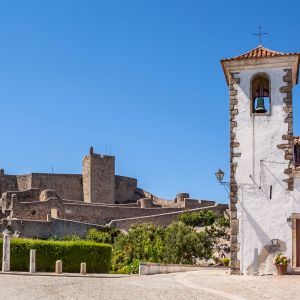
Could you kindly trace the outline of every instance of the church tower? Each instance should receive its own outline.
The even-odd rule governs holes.
[[[300,255],[300,241],[295,240],[294,226],[296,217],[300,212],[300,184],[295,170],[293,126],[293,105],[292,88],[298,82],[299,53],[283,53],[267,49],[260,45],[258,47],[244,54],[228,59],[222,59],[221,62],[229,88],[230,106],[230,173],[231,257],[230,268],[232,274],[241,274],[274,273],[272,259],[276,253],[282,252],[294,260],[292,266],[300,265],[300,260],[296,262],[297,250]]]

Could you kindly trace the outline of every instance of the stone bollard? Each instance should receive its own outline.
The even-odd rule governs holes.
[[[81,263],[80,268],[80,274],[82,275],[86,275],[86,263]]]
[[[56,262],[55,269],[55,273],[58,274],[62,274],[62,261],[61,260],[57,260]]]
[[[4,233],[3,236],[3,247],[2,264],[2,272],[9,272],[10,270],[10,236],[8,233]]]
[[[30,249],[30,261],[29,272],[31,273],[35,273],[36,271],[36,250],[34,249]]]

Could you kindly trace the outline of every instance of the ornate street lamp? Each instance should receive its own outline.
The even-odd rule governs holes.
[[[224,186],[225,189],[229,196],[229,187],[230,183],[229,182],[223,181],[223,180],[225,173],[219,168],[220,169],[216,172],[215,173],[216,178],[221,185]]]
[[[223,178],[225,173],[220,169],[215,173],[215,175],[216,177],[219,182],[222,182]]]

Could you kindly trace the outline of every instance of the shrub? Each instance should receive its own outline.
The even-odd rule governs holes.
[[[225,218],[224,216],[220,217],[216,220],[215,224],[216,222],[216,226],[225,228],[229,228],[230,226],[230,222],[229,218]]]
[[[26,239],[11,239],[11,271],[29,271],[29,257],[30,249],[36,249],[36,265],[37,271],[53,272],[55,268],[55,260],[62,260],[63,264],[63,272],[79,272],[81,262],[85,262],[87,265],[87,272],[92,273],[106,273],[109,271],[111,264],[111,255],[112,249],[110,245],[101,244],[93,242],[79,241],[49,241]],[[2,239],[0,242],[0,254],[2,257]]]
[[[75,235],[67,235],[63,237],[59,237],[55,235],[48,237],[49,242],[50,241],[82,241],[82,240],[79,236]]]
[[[129,231],[127,235],[120,235],[116,240],[114,245],[112,267],[113,271],[120,273],[138,273],[139,261],[153,262],[158,263],[162,262],[167,263],[192,263],[198,258],[208,258],[212,256],[213,244],[208,235],[204,232],[198,233],[191,227],[186,225],[182,222],[175,222],[166,228],[159,227],[152,224],[144,224],[133,226]]]
[[[221,264],[222,262],[223,266],[228,267],[229,265],[230,259],[226,257],[222,259],[221,260]]]
[[[216,220],[219,216],[212,211],[210,210],[202,210],[200,211],[186,212],[181,215],[180,217],[180,221],[181,221],[187,225],[194,227],[203,227],[213,225]]]
[[[164,253],[163,258],[164,262],[169,263],[175,263],[190,264],[194,263],[195,259],[207,259],[211,257],[213,249],[213,244],[208,235],[204,232],[197,232],[191,227],[186,225],[182,222],[174,222],[169,226],[165,229],[164,244]]]
[[[88,230],[88,231],[86,234],[85,239],[88,240],[100,243],[104,243],[113,244],[118,235],[120,235],[120,231],[118,229],[114,228],[109,228],[109,226],[106,230],[100,231],[94,228]]]
[[[163,228],[156,226],[152,224],[142,224],[133,226],[129,231],[127,235],[119,235],[115,242],[113,251],[114,253],[112,264],[113,271],[120,271],[126,269],[126,273],[137,273],[138,269],[139,261],[157,262],[161,262],[163,258]],[[129,268],[123,268],[127,266]]]

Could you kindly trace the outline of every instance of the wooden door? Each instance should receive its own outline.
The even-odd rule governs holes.
[[[300,267],[300,219],[296,219],[296,267]]]

